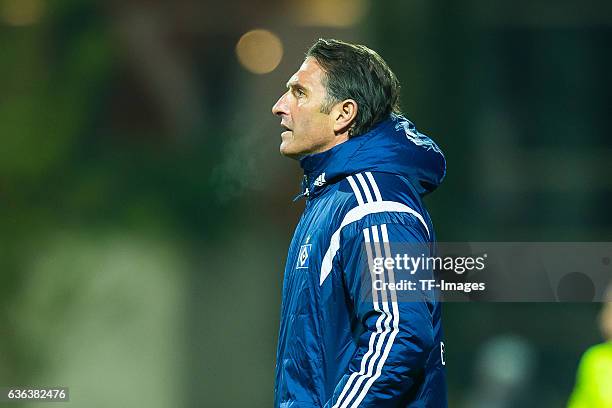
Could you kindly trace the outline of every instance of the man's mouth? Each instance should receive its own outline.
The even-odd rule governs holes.
[[[281,122],[281,127],[283,130],[283,134],[284,132],[285,131],[292,131],[292,129],[282,123]]]

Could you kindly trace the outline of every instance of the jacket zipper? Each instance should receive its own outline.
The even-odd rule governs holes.
[[[301,192],[293,198],[293,202],[295,202],[299,200],[304,197],[308,198],[310,193],[308,186],[309,184],[307,175],[304,175],[302,179],[301,186]]]

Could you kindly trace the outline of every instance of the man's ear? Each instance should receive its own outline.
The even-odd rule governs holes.
[[[341,134],[348,132],[351,126],[354,122],[357,116],[358,106],[356,102],[352,99],[346,99],[341,102],[337,103],[332,112],[335,121],[334,124],[334,131],[336,135]]]

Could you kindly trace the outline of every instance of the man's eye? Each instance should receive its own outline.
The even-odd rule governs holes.
[[[305,94],[305,93],[302,89],[298,88],[296,88],[295,91],[294,90],[296,96],[304,96]]]

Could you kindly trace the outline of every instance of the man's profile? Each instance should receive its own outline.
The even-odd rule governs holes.
[[[310,48],[301,67],[288,81],[287,89],[271,110],[280,117],[282,128],[280,151],[283,155],[298,159],[305,173],[301,195],[308,201],[290,245],[285,269],[275,384],[275,408],[414,407],[447,407],[440,305],[434,297],[423,296],[402,302],[391,284],[374,284],[375,277],[385,283],[393,283],[395,278],[393,267],[386,266],[384,272],[372,271],[372,257],[394,258],[390,243],[418,244],[426,256],[433,252],[435,237],[431,221],[421,198],[441,184],[446,170],[445,158],[436,144],[418,131],[399,111],[399,81],[379,55],[365,46],[320,39]]]

